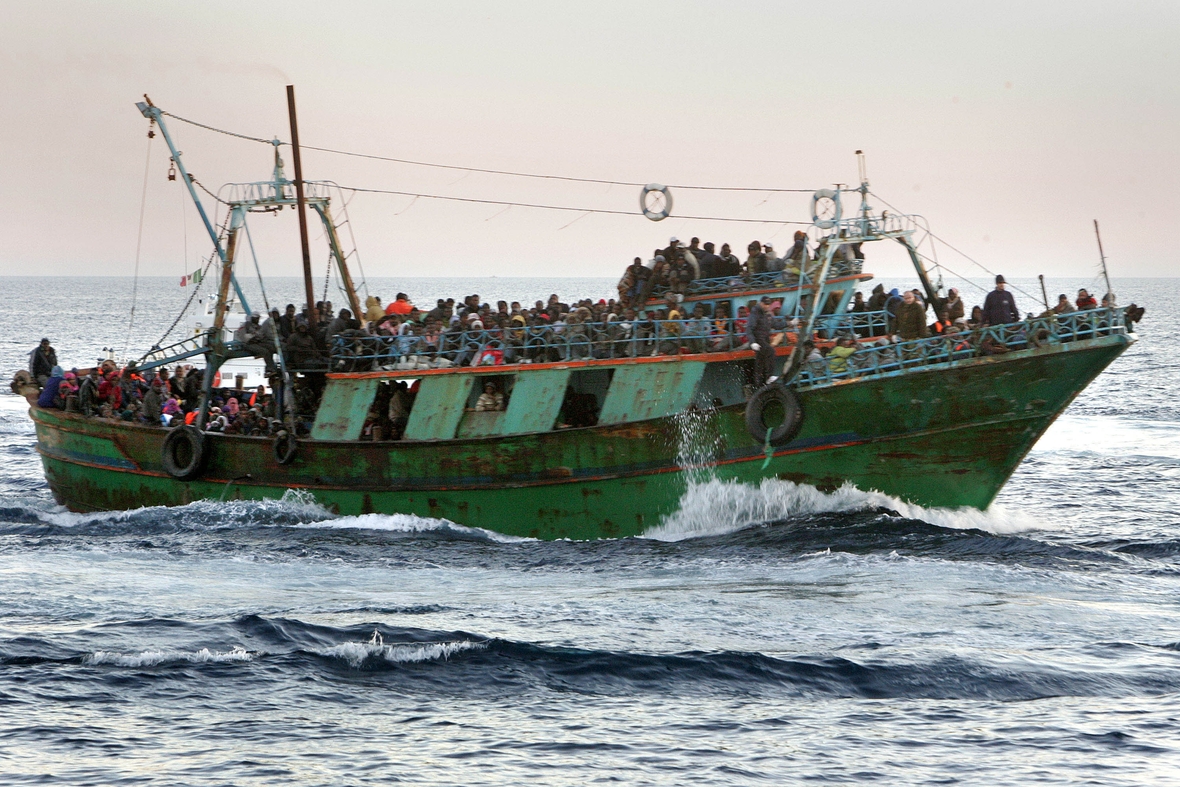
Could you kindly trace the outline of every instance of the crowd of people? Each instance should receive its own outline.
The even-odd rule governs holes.
[[[354,346],[353,359],[375,343],[399,359],[416,352],[432,358],[431,367],[537,362],[741,350],[754,351],[753,385],[773,381],[774,348],[796,343],[801,324],[795,315],[783,313],[783,301],[766,295],[749,301],[731,316],[728,300],[686,304],[673,287],[658,301],[648,299],[643,288],[655,277],[690,266],[693,276],[736,275],[809,258],[804,235],[788,254],[771,262],[772,246],[751,243],[748,262],[740,264],[724,244],[719,255],[710,243],[680,248],[676,239],[646,267],[637,259],[619,286],[621,298],[564,302],[555,294],[530,306],[500,300],[493,306],[474,294],[460,300],[440,299],[427,311],[415,306],[404,292],[384,307],[377,296],[369,296],[360,318],[345,308],[334,314],[330,301],[315,304],[315,320],[289,303],[284,313],[272,309],[265,322],[255,313],[233,335],[244,351],[265,359],[275,385],[280,380],[273,355],[280,349],[288,369],[307,372],[295,389],[295,412],[314,414],[324,371],[358,368],[339,350]],[[952,337],[955,349],[977,346],[985,354],[1008,351],[993,339],[976,337],[975,329],[1019,322],[1022,318],[1003,276],[997,276],[994,290],[970,312],[954,287],[943,297],[928,298],[924,291],[874,288],[868,298],[855,292],[838,330],[804,339],[804,360],[839,373],[856,368],[856,353],[863,348],[938,336]],[[151,425],[193,423],[199,409],[204,370],[186,365],[139,371],[133,363],[121,369],[111,360],[83,372],[63,370],[48,339],[44,339],[29,355],[28,378],[39,387],[38,406]],[[214,389],[204,428],[229,434],[272,435],[286,429],[277,399],[260,385],[256,390]],[[398,437],[418,388],[397,382],[382,386],[379,417],[365,426]],[[1047,314],[1059,315],[1098,307],[1095,298],[1083,289],[1073,303],[1063,293]],[[482,411],[504,410],[506,398],[494,382],[488,382],[472,409]]]
[[[56,363],[56,352],[46,338],[31,354],[29,375],[40,387],[37,403],[39,407],[64,410],[86,416],[121,420],[144,425],[165,426],[194,422],[199,409],[204,370],[190,365],[178,365],[172,370],[163,367],[141,371],[133,363],[121,368],[110,359],[84,371],[76,369],[66,371]],[[274,396],[262,385],[252,390],[214,388],[204,429],[228,434],[261,435],[276,434],[285,428]],[[47,361],[54,364],[46,370],[43,364]]]
[[[671,237],[667,247],[654,250],[651,258],[646,261],[637,256],[627,268],[617,286],[619,302],[625,307],[643,308],[653,295],[668,293],[682,295],[687,292],[691,283],[698,280],[717,280],[739,286],[759,274],[780,274],[781,283],[789,283],[814,272],[815,264],[826,252],[827,239],[813,252],[809,247],[807,233],[798,230],[790,247],[780,257],[771,242],[750,241],[744,261],[733,253],[729,243],[723,243],[718,250],[713,242],[702,243],[694,236],[687,247],[676,237]],[[864,259],[860,243],[838,245],[833,258],[844,263]]]

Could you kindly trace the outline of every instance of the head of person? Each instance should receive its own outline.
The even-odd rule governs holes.
[[[402,292],[396,293],[396,300],[403,301],[409,300],[407,294]]]
[[[845,334],[838,339],[838,344],[843,347],[850,347],[855,345],[855,341],[851,335]]]
[[[713,242],[707,242],[703,244],[704,250],[709,253],[713,253],[715,248]]]
[[[1058,295],[1058,302],[1061,303],[1068,303],[1068,297],[1063,293]]]
[[[338,317],[342,319],[350,319],[352,315],[349,309],[341,309],[338,314]]]
[[[915,303],[916,297],[912,291],[908,290],[902,295],[903,302],[907,304]]]
[[[731,253],[731,249],[729,243],[724,243],[721,248],[721,255],[727,256]]]
[[[293,317],[296,313],[296,307],[292,304],[288,304],[285,309],[285,312],[288,317]]]
[[[259,323],[260,316],[256,311],[250,315],[250,321],[253,325]]]
[[[798,241],[806,239],[807,233],[801,230],[797,230],[794,234],[794,240]]]
[[[50,345],[50,340],[47,338],[42,338],[39,345],[41,349],[48,349]]]
[[[1090,296],[1088,292],[1085,288],[1078,290],[1078,298],[1086,298]],[[47,341],[46,339],[42,341]]]
[[[751,254],[755,254],[761,252],[761,244],[756,240],[751,242],[748,246],[748,250]]]
[[[771,254],[774,248],[770,241],[763,245],[763,249],[767,254]]]
[[[995,279],[996,290],[1004,290],[1006,287],[1006,282],[1005,278],[1001,275],[997,275]]]
[[[675,236],[671,236],[669,242],[669,246],[675,248],[679,243],[679,239]]]
[[[764,296],[758,303],[762,310],[767,313],[771,312],[773,308],[773,303],[769,296]]]
[[[862,293],[858,291],[854,294],[854,301],[858,303],[863,302],[864,298]]]
[[[484,392],[488,394],[496,394],[497,390],[496,384],[492,382],[487,382],[484,386]]]

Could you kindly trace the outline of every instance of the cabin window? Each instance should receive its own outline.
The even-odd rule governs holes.
[[[557,422],[557,428],[574,428],[594,426],[598,423],[599,416],[614,374],[614,369],[596,369],[592,368],[571,371]]]
[[[492,396],[500,395],[500,405],[494,409],[499,410],[506,410],[515,378],[514,374],[504,375],[477,375],[468,397],[466,406],[468,410],[479,410],[479,402],[481,395],[488,393]],[[492,387],[492,391],[488,392],[488,386]]]

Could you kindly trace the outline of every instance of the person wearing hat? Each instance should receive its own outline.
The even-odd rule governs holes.
[[[1084,288],[1078,291],[1078,296],[1076,302],[1077,310],[1081,311],[1098,308],[1098,304],[1094,297]]]
[[[983,305],[982,316],[983,325],[989,326],[1000,325],[1020,321],[1020,314],[1017,309],[1013,295],[1006,290],[1006,281],[1002,275],[997,275],[995,280],[996,284],[995,289],[988,294]]]
[[[52,369],[58,365],[55,349],[51,346],[49,338],[42,338],[38,346],[29,353],[29,371],[39,386],[45,387],[46,381],[52,376]]]
[[[769,241],[763,245],[763,252],[766,258],[766,272],[778,272],[783,270],[787,260],[779,258],[772,244]]]

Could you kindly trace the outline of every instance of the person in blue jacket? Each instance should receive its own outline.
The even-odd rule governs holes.
[[[61,366],[54,366],[42,389],[37,402],[38,406],[42,408],[57,408],[56,398],[61,384],[64,378],[64,372]]]

